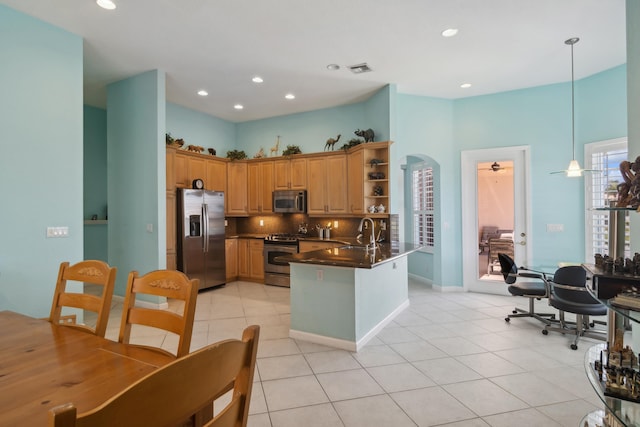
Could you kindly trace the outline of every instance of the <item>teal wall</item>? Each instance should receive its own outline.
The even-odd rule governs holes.
[[[0,157],[0,193],[2,197],[0,212],[0,310],[11,310],[37,317],[48,316],[60,262],[64,261],[77,262],[83,258],[83,138],[82,130],[83,86],[83,43],[80,37],[0,5],[0,55],[2,62],[0,69],[0,115],[2,122],[2,153]],[[69,226],[69,238],[46,238],[46,229],[50,226]]]
[[[453,101],[429,97],[401,94],[397,95],[397,137],[393,146],[396,160],[392,166],[392,175],[395,179],[392,208],[393,213],[409,213],[411,198],[406,185],[395,186],[404,181],[405,176],[400,166],[412,161],[427,160],[435,169],[435,200],[437,208],[434,219],[436,226],[435,234],[436,246],[434,253],[417,252],[409,256],[409,273],[428,279],[439,285],[446,284],[452,285],[461,284],[461,271],[455,260],[445,255],[454,253],[461,243],[460,228],[451,227],[457,221],[461,223],[459,200],[451,190],[459,180],[459,151],[453,143]],[[411,217],[404,218],[405,238],[409,239],[411,235]],[[445,270],[444,279],[441,275]]]
[[[83,162],[84,172],[83,199],[84,203],[83,218],[88,221],[93,215],[97,215],[99,220],[105,220],[107,215],[107,144],[106,111],[95,107],[84,106],[84,149]],[[84,259],[96,259],[108,262],[108,250],[107,246],[108,224],[84,224]]]
[[[563,175],[551,175],[550,172],[565,169],[571,157],[571,88],[569,82],[483,96],[462,99],[455,102],[454,137],[462,150],[520,145],[531,146],[531,202],[532,234],[529,239],[533,249],[533,264],[548,265],[561,260],[571,262],[584,262],[584,179],[568,179]],[[626,134],[625,78],[626,74],[623,65],[576,82],[575,87],[576,110],[575,115],[576,137],[576,158],[583,164],[583,145],[588,142],[619,137]],[[545,224],[564,224],[564,233],[547,233]],[[457,184],[454,190],[459,193],[461,188]],[[457,252],[451,255],[460,257],[461,253]],[[453,166],[459,168],[459,160]]]
[[[383,141],[389,139],[391,124],[389,102],[392,91],[387,85],[365,102],[260,120],[238,123],[236,127],[237,131],[237,148],[245,151],[250,159],[263,147],[267,156],[269,156],[269,149],[274,146],[279,134],[280,138],[279,154],[285,149],[287,145],[298,145],[303,153],[323,152],[327,139],[341,135],[341,139],[335,144],[334,149],[339,149],[344,144],[357,137],[354,133],[357,129],[373,129],[376,141]]]
[[[185,145],[195,145],[205,147],[205,154],[208,153],[206,148],[215,148],[218,157],[226,157],[226,152],[236,148],[236,124],[213,116],[171,103],[166,103],[166,131],[170,133],[172,137],[185,139]]]
[[[144,274],[150,271],[166,267],[166,213],[165,200],[166,196],[165,119],[165,74],[160,71],[151,71],[108,85],[107,121],[108,159],[109,170],[108,179],[108,200],[109,212],[108,243],[109,263],[118,267],[115,294],[124,295],[127,275],[132,269]]]

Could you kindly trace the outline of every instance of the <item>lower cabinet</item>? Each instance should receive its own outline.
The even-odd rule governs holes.
[[[238,278],[241,280],[263,283],[264,281],[264,262],[263,251],[264,243],[262,239],[237,239],[238,245]]]
[[[226,272],[226,281],[229,282],[237,280],[238,276],[238,239],[225,239],[225,250]]]

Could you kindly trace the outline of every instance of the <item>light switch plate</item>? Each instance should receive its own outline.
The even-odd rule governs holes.
[[[69,237],[69,227],[64,226],[62,227],[47,227],[47,238],[62,238]]]
[[[563,232],[564,230],[564,225],[562,224],[547,224],[546,226],[547,232]]]

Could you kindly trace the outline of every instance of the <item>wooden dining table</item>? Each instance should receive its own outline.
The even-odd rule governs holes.
[[[98,406],[139,379],[171,361],[167,357],[152,351],[116,342],[66,326],[52,324],[46,320],[33,318],[10,311],[0,311],[0,426],[47,426],[47,412],[55,406],[71,402],[78,408],[78,415]]]

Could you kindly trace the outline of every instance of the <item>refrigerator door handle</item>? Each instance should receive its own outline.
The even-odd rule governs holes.
[[[209,226],[208,205],[203,203],[202,208],[202,220],[204,225],[203,230],[203,252],[208,252],[209,248]]]

